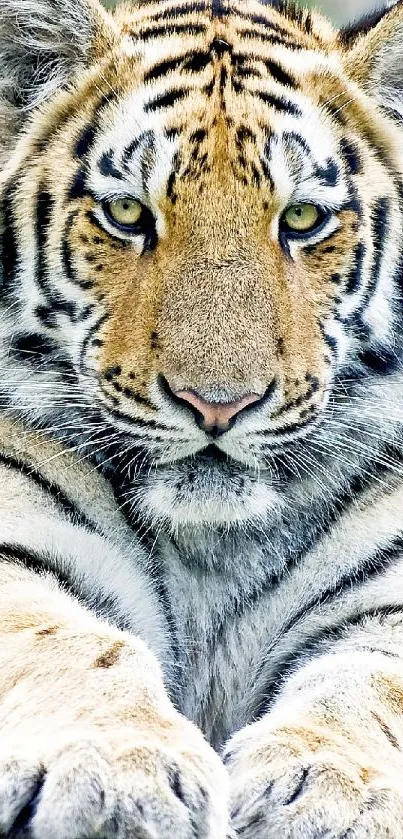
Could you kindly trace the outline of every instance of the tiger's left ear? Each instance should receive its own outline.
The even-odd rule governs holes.
[[[377,99],[378,103],[403,119],[403,0],[398,0],[395,4],[369,15],[355,25],[342,31],[339,36],[345,57],[345,66],[347,74],[351,77],[371,95]]]
[[[0,107],[8,106],[22,113],[49,98],[83,69],[106,53],[114,35],[113,20],[97,0],[0,0]]]

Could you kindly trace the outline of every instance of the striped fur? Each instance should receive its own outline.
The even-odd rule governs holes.
[[[403,837],[403,518],[403,348],[402,317],[403,139],[402,2],[341,33],[321,17],[281,0],[163,0],[123,5],[111,17],[91,0],[2,0],[0,15],[1,214],[0,405],[0,633],[7,634],[0,652],[0,835],[37,839],[146,837],[276,839]],[[259,396],[220,437],[207,433],[179,394],[185,390],[219,404]],[[281,220],[288,205],[310,202],[322,208],[322,225],[303,239],[286,234]],[[107,211],[107,202],[129,195],[143,204],[141,223],[132,233],[115,227]]]

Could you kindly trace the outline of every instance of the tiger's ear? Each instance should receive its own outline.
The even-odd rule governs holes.
[[[101,54],[113,39],[113,20],[96,0],[0,0],[0,101],[4,108],[23,110],[34,107],[67,83],[72,76],[94,58],[97,53]]]
[[[369,15],[360,22],[340,33],[340,39],[345,51],[345,62],[346,72],[368,92],[377,99],[378,103],[403,119],[403,0],[399,0],[392,5],[389,3],[387,8]]]

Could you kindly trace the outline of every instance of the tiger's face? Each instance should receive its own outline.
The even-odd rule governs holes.
[[[112,23],[103,18],[95,58],[66,90],[53,94],[36,113],[10,164],[14,172],[5,189],[7,222],[16,237],[23,232],[26,245],[10,267],[5,259],[24,340],[29,331],[69,360],[84,398],[96,407],[104,422],[144,456],[147,467],[135,500],[143,514],[175,524],[240,523],[267,516],[283,502],[277,460],[299,442],[316,434],[342,381],[372,372],[384,362],[392,367],[396,310],[393,290],[400,257],[402,159],[399,130],[366,91],[361,77],[363,40],[342,38],[320,17],[258,3],[176,5],[168,0],[118,12]]]

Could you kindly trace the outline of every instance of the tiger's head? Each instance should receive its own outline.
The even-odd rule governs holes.
[[[2,230],[2,353],[8,409],[60,430],[67,427],[71,444],[114,453],[114,467],[134,468],[132,500],[142,514],[174,524],[236,524],[266,518],[282,504],[286,485],[309,476],[308,446],[320,448],[327,420],[353,422],[359,386],[397,375],[400,359],[402,215],[403,6],[400,2],[357,27],[339,33],[323,18],[281,0],[162,0],[121,6],[112,17],[93,0],[2,0],[0,15],[0,83],[3,123]],[[300,461],[289,466],[297,449]]]

